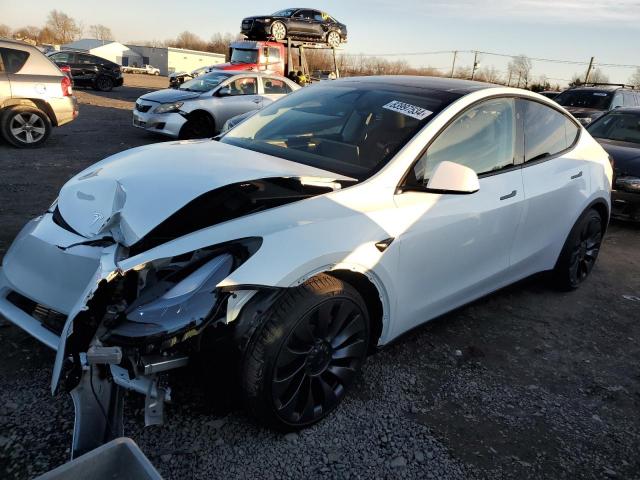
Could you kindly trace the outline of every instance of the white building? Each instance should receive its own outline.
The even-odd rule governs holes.
[[[61,46],[61,50],[68,50],[83,51],[125,66],[136,65],[141,66],[144,62],[142,56],[128,47],[118,42],[112,41],[103,41],[95,39],[82,39]]]
[[[155,47],[132,45],[125,45],[118,42],[92,39],[82,39],[61,46],[61,50],[68,50],[83,51],[114,62],[124,66],[140,66],[147,64],[160,69],[161,75],[167,75],[171,73],[184,71],[189,72],[201,67],[224,63],[226,55],[215,53],[169,47]]]

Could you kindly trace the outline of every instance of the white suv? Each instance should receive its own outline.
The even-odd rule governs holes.
[[[18,41],[0,40],[0,133],[5,140],[16,147],[37,147],[43,144],[51,133],[52,126],[61,126],[74,120],[78,114],[77,102],[72,93],[72,82],[57,66],[35,47]]]

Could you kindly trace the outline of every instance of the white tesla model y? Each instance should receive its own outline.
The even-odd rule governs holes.
[[[0,314],[57,351],[51,388],[55,390],[63,377],[77,407],[73,451],[78,454],[122,432],[122,390],[134,390],[146,394],[146,423],[160,422],[163,402],[169,398],[165,372],[198,361],[202,363],[202,383],[211,384],[216,365],[233,374],[248,410],[267,424],[286,429],[307,426],[328,415],[343,399],[368,352],[418,325],[536,272],[551,271],[558,285],[571,290],[585,280],[594,265],[609,218],[612,171],[608,156],[572,116],[552,101],[531,92],[466,81],[418,77],[365,77],[326,82],[299,90],[259,112],[215,140],[161,143],[122,152],[94,165],[70,180],[47,212],[28,223],[5,256],[0,277]]]

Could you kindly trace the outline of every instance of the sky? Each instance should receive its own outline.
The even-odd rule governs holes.
[[[324,10],[348,26],[349,40],[343,50],[349,54],[400,54],[387,59],[402,58],[417,66],[427,66],[450,69],[453,54],[407,55],[412,53],[455,50],[464,51],[476,50],[511,55],[524,54],[532,58],[559,59],[587,63],[593,55],[597,64],[640,65],[640,0],[328,0],[298,5],[269,0],[258,1],[182,0],[114,0],[103,1],[85,0],[34,0],[25,3],[12,0],[0,0],[0,22],[16,28],[28,25],[42,26],[50,9],[57,8],[86,25],[100,23],[109,27],[118,41],[125,43],[146,40],[166,40],[187,29],[208,40],[214,33],[238,33],[242,17],[270,13],[288,7],[305,6]],[[554,83],[578,74],[584,75],[587,66],[533,61],[533,77],[544,74]],[[509,58],[483,54],[479,56],[481,68],[492,66],[505,72]],[[602,67],[612,82],[626,82],[633,72],[633,68]],[[457,65],[471,66],[473,53],[458,54]]]

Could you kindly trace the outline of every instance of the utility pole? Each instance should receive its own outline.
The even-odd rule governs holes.
[[[588,83],[589,76],[591,72],[593,65],[594,61],[594,57],[591,57],[588,68],[586,73],[584,82],[585,84]]]
[[[453,61],[451,71],[450,78],[453,78],[455,69],[456,58],[457,56],[457,51],[454,51],[453,54]]]
[[[476,51],[474,51],[474,59],[471,77],[471,80],[474,80],[475,74],[476,69],[478,64],[477,59],[478,52]]]

